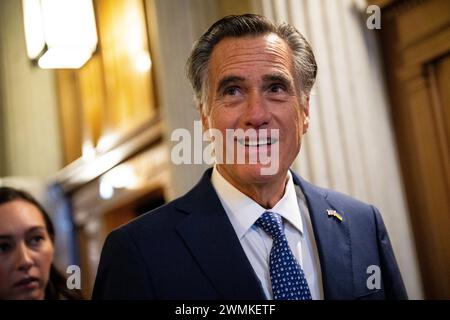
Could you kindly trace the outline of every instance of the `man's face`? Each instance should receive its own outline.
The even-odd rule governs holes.
[[[279,163],[278,170],[272,175],[261,175],[261,168],[268,166],[260,163],[250,164],[225,163],[216,165],[222,175],[235,186],[242,186],[272,183],[278,179],[285,179],[287,171],[296,157],[300,149],[302,136],[307,130],[309,118],[309,104],[307,100],[302,106],[299,94],[299,84],[295,77],[291,51],[286,42],[275,34],[269,34],[264,36],[236,38],[225,38],[218,43],[213,50],[208,71],[209,82],[208,101],[208,106],[201,106],[208,109],[208,114],[202,116],[203,125],[206,129],[211,128],[219,129],[226,138],[226,129],[253,129],[258,130],[267,129],[270,135],[270,129],[279,129],[279,135],[278,146],[279,150]],[[243,147],[241,142],[240,148],[245,152],[246,160],[251,153],[258,152],[258,148],[265,148],[272,159],[277,156],[273,154],[276,145],[260,145],[256,146],[246,143]],[[237,138],[224,144],[224,148],[236,147],[240,143]]]

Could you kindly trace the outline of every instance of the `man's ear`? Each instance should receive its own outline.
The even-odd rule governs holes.
[[[310,113],[310,98],[309,95],[306,99],[304,104],[303,105],[303,134],[304,134],[308,131],[310,118],[309,119]]]

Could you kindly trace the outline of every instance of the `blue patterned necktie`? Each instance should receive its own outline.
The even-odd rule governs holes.
[[[270,253],[270,259],[269,266],[274,300],[311,300],[311,294],[303,271],[294,256],[288,244],[284,231],[283,221],[280,215],[269,212],[264,212],[261,217],[254,223],[272,237],[273,241],[272,247]]]

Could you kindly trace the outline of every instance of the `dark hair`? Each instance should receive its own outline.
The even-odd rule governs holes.
[[[299,95],[302,99],[309,96],[311,88],[314,84],[317,73],[317,66],[313,52],[309,44],[300,32],[294,27],[286,23],[278,24],[273,23],[264,16],[253,14],[246,14],[242,15],[232,15],[224,17],[212,25],[198,40],[195,44],[186,65],[186,70],[187,76],[190,81],[195,93],[195,96],[199,104],[206,104],[208,80],[208,67],[210,58],[215,45],[223,39],[229,37],[261,36],[272,33],[277,35],[285,41],[292,51],[296,76],[301,86]],[[203,109],[202,112],[208,112]]]
[[[56,268],[52,262],[50,269],[49,280],[45,292],[45,300],[73,300],[82,299],[81,291],[77,290],[68,290],[66,283],[66,279]],[[53,243],[55,239],[55,232],[53,224],[48,214],[41,204],[32,196],[25,191],[9,187],[0,187],[0,205],[15,200],[22,200],[30,203],[37,207],[41,213],[45,223],[46,229]]]

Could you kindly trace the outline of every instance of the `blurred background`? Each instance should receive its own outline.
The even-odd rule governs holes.
[[[0,184],[26,188],[48,208],[57,228],[57,264],[63,272],[71,264],[81,265],[82,289],[86,297],[90,296],[104,239],[112,229],[183,194],[198,180],[207,165],[175,165],[170,161],[171,133],[178,128],[192,130],[199,117],[184,71],[185,63],[194,42],[213,22],[228,14],[260,13],[276,21],[288,21],[305,35],[312,46],[319,66],[318,80],[311,97],[311,125],[294,168],[303,177],[320,186],[335,189],[376,205],[383,215],[410,298],[417,299],[450,299],[450,0],[187,0],[1,0],[0,6]],[[367,12],[368,5],[378,5],[382,28],[374,29],[366,22],[375,11]]]

